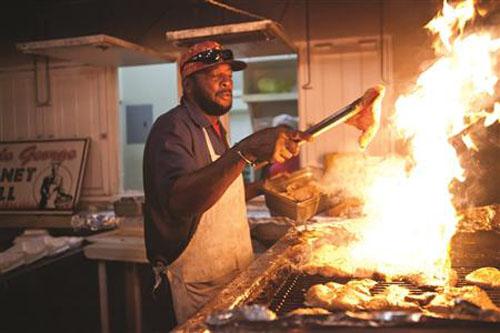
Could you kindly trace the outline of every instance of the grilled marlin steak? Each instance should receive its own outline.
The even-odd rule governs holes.
[[[409,290],[403,287],[395,285],[391,285],[386,288],[383,292],[372,297],[368,302],[364,304],[364,309],[372,311],[379,311],[383,310],[396,311],[404,310],[409,311],[415,311],[419,309],[419,307],[417,304],[407,301],[406,298],[409,294]]]
[[[329,282],[325,284],[318,284],[313,286],[306,292],[305,296],[306,304],[310,306],[323,308],[329,310],[348,310],[352,311],[360,309],[364,303],[368,301],[371,297],[369,290],[371,288],[377,283],[372,280],[367,279],[363,280],[354,280],[344,285],[334,282]]]
[[[372,310],[376,311],[385,310],[418,310],[420,306],[405,299],[409,294],[409,290],[403,287],[394,285],[388,287],[380,294],[373,296],[369,290],[377,284],[374,280],[367,279],[361,280],[353,280],[343,285],[338,283],[332,282],[312,286],[306,293],[305,297],[307,305],[311,306],[324,308],[330,310],[347,310],[351,311],[362,310]]]
[[[483,287],[490,288],[500,288],[500,270],[494,267],[482,267],[468,274],[465,278],[467,282]]]
[[[323,308],[317,307],[314,307],[310,308],[298,308],[287,313],[289,314],[286,314],[290,316],[297,315],[301,316],[304,315],[326,315],[331,314],[331,312]]]
[[[484,310],[500,311],[500,309],[494,304],[485,291],[476,286],[463,286],[465,287],[449,288],[445,289],[437,294],[434,298],[425,308],[426,309],[438,313],[448,313],[452,312],[458,300],[464,300]]]

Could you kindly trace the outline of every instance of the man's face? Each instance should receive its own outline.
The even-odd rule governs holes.
[[[226,114],[232,107],[232,90],[233,86],[232,75],[232,70],[229,64],[221,64],[206,69],[206,70],[194,74],[193,96],[195,100],[208,115],[219,116]]]

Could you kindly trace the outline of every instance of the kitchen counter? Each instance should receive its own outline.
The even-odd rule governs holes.
[[[86,240],[92,243],[84,248],[84,253],[87,258],[97,260],[118,261],[140,263],[148,263],[146,255],[144,236],[144,230],[141,224],[136,226],[127,226],[86,238]]]
[[[122,221],[120,227],[111,231],[88,237],[85,239],[92,244],[84,247],[84,253],[87,258],[96,260],[117,261],[139,263],[148,263],[145,246],[143,221],[142,217],[136,217],[132,218],[121,218]],[[265,204],[263,196],[259,196],[247,202],[247,210],[249,219],[253,221],[261,219],[270,219],[270,214]]]

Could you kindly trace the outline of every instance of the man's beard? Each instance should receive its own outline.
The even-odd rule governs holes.
[[[232,102],[228,106],[224,106],[212,100],[201,88],[197,87],[194,92],[194,96],[195,100],[204,112],[210,115],[215,116],[221,116],[229,112],[232,106]]]

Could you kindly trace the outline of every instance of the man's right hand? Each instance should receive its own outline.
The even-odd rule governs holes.
[[[239,149],[244,156],[251,160],[262,162],[266,161],[272,163],[276,162],[281,163],[299,154],[299,142],[312,139],[310,135],[304,132],[292,129],[285,126],[278,126],[280,127],[267,128],[259,131],[247,137],[237,144],[237,149]]]

